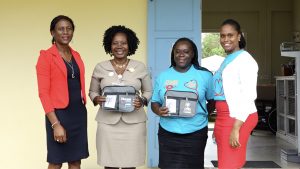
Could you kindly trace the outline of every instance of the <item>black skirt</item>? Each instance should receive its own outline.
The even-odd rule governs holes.
[[[46,118],[47,144],[47,162],[55,164],[60,164],[60,163],[76,161],[89,157],[88,147],[87,130],[87,111],[85,106],[82,100],[81,93],[80,78],[79,69],[74,59],[72,59],[73,67],[75,75],[75,78],[72,78],[72,69],[66,64],[68,71],[68,79],[69,101],[69,105],[64,109],[56,109],[55,112],[58,119],[63,127],[65,128],[67,137],[67,143],[59,143],[54,140],[53,129],[51,128],[51,124],[47,117]]]
[[[207,140],[208,136],[207,137],[208,128],[206,127],[202,129],[192,133],[184,134],[178,134],[169,132],[164,129],[160,126],[159,127],[158,137],[159,141],[159,167],[162,169],[204,169],[204,153]]]

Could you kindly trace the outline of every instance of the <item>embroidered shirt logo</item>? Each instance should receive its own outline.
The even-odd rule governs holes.
[[[216,79],[214,82],[214,84],[215,94],[213,95],[218,96],[223,96],[224,95],[223,86],[222,79]]]
[[[165,86],[166,90],[171,90],[172,88],[176,87],[177,83],[178,85],[178,80],[166,80],[165,82]]]
[[[186,87],[193,90],[197,90],[198,86],[198,84],[196,80],[191,80],[187,82],[183,85]]]

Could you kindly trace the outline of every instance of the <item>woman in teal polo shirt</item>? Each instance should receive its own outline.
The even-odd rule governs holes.
[[[159,130],[158,134],[159,144],[159,167],[163,169],[171,168],[173,169],[204,168],[204,152],[207,140],[208,124],[208,112],[206,104],[212,102],[210,101],[213,97],[212,80],[212,74],[206,69],[200,66],[198,60],[198,53],[197,48],[193,41],[187,38],[180,38],[175,43],[172,49],[171,56],[171,66],[157,77],[152,98],[151,109],[152,107],[153,112],[160,116]],[[165,93],[170,90],[185,92],[193,92],[197,94],[198,98],[196,102],[195,115],[191,117],[170,116],[170,107],[165,106]]]

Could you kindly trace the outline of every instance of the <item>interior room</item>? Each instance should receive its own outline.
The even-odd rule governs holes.
[[[300,4],[298,0],[276,1],[267,0],[241,1],[236,0],[224,1],[211,0],[207,1],[202,1],[202,32],[214,32],[218,28],[218,24],[225,18],[233,18],[239,20],[243,28],[247,41],[247,50],[251,52],[259,65],[259,70],[257,90],[257,98],[256,103],[259,115],[259,122],[252,134],[249,142],[247,156],[247,160],[269,161],[273,161],[283,168],[300,168],[299,157],[299,139],[298,126],[300,125],[298,117],[299,115],[297,94],[299,90],[297,71],[295,68],[295,61],[297,66],[297,58],[293,57],[286,57],[281,52],[280,45],[284,42],[292,42],[297,45],[299,42],[298,36],[300,28],[299,22],[300,16],[299,10]],[[214,146],[209,144],[208,148],[214,149]]]

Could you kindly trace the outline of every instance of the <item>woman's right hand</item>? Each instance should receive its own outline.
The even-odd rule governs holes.
[[[151,102],[151,108],[153,112],[159,116],[168,116],[168,113],[169,111],[167,107],[161,107],[161,105],[159,103],[155,102]]]
[[[56,124],[58,125],[53,126],[54,140],[59,143],[65,143],[67,141],[66,130],[64,128],[61,124]]]
[[[100,104],[98,105],[100,105],[104,102],[106,101],[106,97],[104,96],[96,96],[93,100],[94,105]]]
[[[158,115],[161,116],[168,116],[168,113],[169,111],[167,107],[159,107],[158,110]]]

